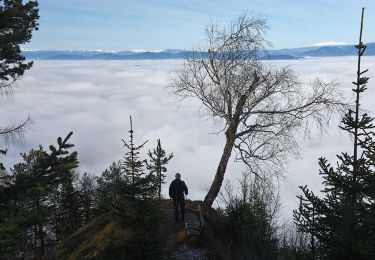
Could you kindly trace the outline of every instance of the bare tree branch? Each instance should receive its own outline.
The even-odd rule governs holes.
[[[4,143],[12,142],[18,140],[23,140],[24,135],[25,131],[29,129],[32,123],[32,118],[31,120],[30,114],[26,119],[18,123],[14,124],[4,127],[0,127],[0,137],[6,142]]]

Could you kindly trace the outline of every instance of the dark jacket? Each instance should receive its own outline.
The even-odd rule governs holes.
[[[187,195],[188,193],[188,189],[184,181],[181,181],[180,179],[176,179],[171,182],[169,189],[169,194],[170,198],[174,199],[183,200],[184,198],[184,194]]]

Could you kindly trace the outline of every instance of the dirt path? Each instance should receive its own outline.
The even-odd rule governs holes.
[[[199,246],[199,238],[195,237],[190,239],[186,242],[186,235],[183,223],[176,223],[174,219],[174,211],[171,205],[166,205],[166,208],[162,210],[165,212],[165,221],[162,232],[166,233],[168,238],[167,243],[167,248],[168,254],[164,259],[178,259],[185,260],[195,259],[200,260],[207,259],[205,251]]]

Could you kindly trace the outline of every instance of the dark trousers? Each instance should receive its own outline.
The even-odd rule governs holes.
[[[180,205],[181,213],[181,220],[184,221],[185,207],[185,202],[184,198],[176,198],[178,199],[173,199],[174,211],[174,216],[176,221],[180,220],[178,218],[178,205]]]

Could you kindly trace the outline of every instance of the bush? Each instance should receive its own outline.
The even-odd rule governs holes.
[[[271,259],[277,259],[278,249],[277,229],[275,223],[276,213],[278,206],[278,199],[277,195],[274,191],[273,186],[258,179],[254,178],[248,173],[244,173],[243,177],[240,181],[240,192],[236,193],[233,188],[228,182],[224,189],[225,194],[221,194],[225,204],[224,208],[211,215],[210,225],[206,234],[209,241],[209,250],[213,258],[226,259],[260,259],[264,260]]]
[[[162,222],[162,214],[158,204],[156,201],[150,200],[140,200],[134,199],[128,201],[122,205],[119,214],[119,223],[131,232],[131,236],[121,245],[113,245],[113,248],[108,248],[107,252],[109,253],[115,251],[117,247],[121,246],[121,259],[159,259],[163,257],[166,243],[166,238],[164,237],[160,227]]]
[[[52,253],[46,258],[51,259],[149,259],[161,259],[164,253],[165,243],[166,239],[164,238],[160,229],[162,219],[162,215],[160,209],[155,201],[127,200],[118,207],[96,218],[73,234],[53,249]]]

